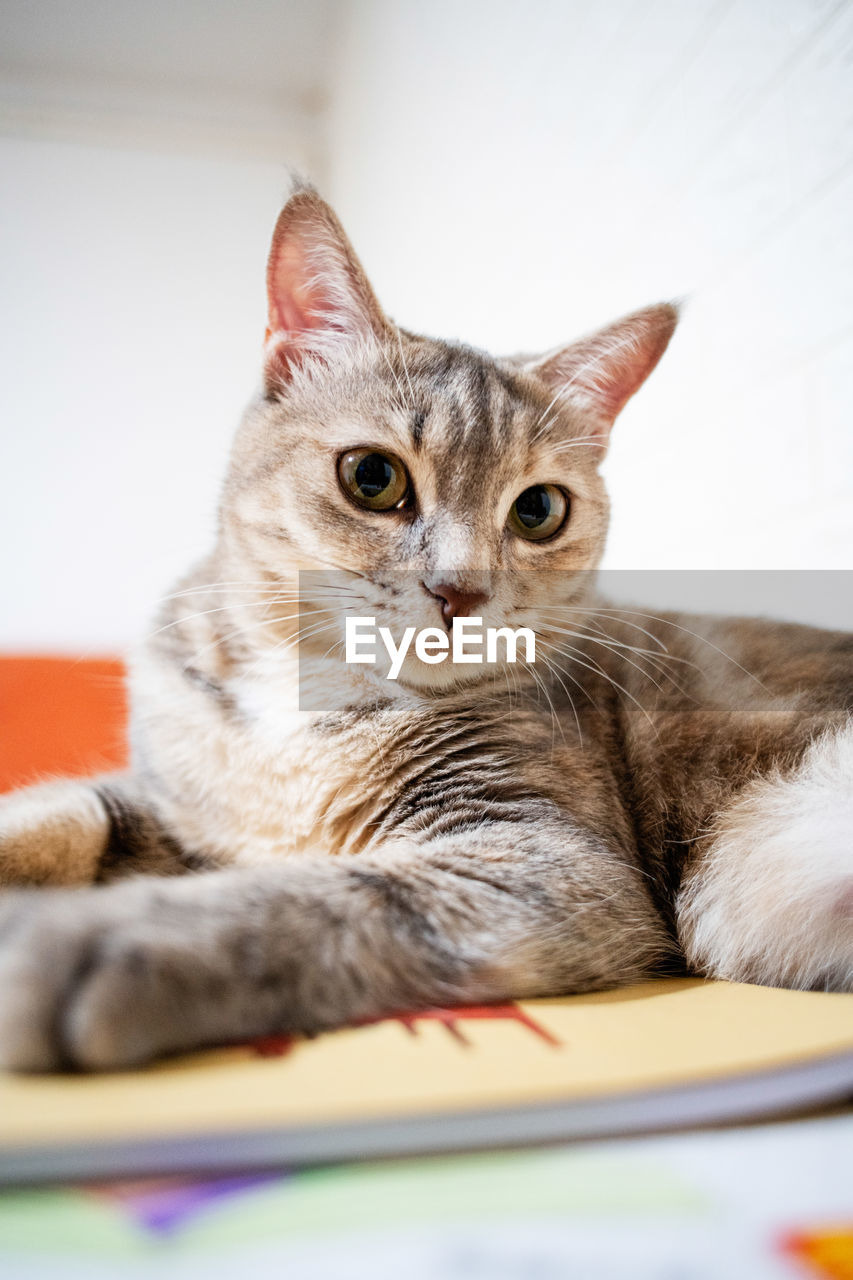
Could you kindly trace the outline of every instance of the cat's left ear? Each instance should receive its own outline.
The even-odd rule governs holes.
[[[652,372],[666,349],[678,321],[679,313],[676,304],[663,303],[637,311],[566,347],[524,365],[525,370],[543,380],[553,395],[552,410],[556,414],[560,405],[573,403],[595,414],[599,422],[602,452],[606,447],[610,429],[616,417]]]
[[[336,215],[311,186],[301,186],[292,194],[276,222],[267,268],[268,316],[265,350],[265,375],[268,388],[280,390],[291,378],[295,369],[309,356],[329,363],[353,344],[388,334],[389,326],[363,270]]]

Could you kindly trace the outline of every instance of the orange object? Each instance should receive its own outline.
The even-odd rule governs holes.
[[[70,657],[1,656],[0,661],[0,793],[50,777],[92,775],[123,768],[127,761],[126,727],[127,711],[123,662],[112,658],[82,659]]]
[[[810,1276],[823,1280],[853,1280],[853,1223],[839,1227],[813,1231],[793,1233],[783,1241],[783,1249],[808,1267]]]

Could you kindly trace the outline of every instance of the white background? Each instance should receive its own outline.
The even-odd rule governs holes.
[[[112,3],[102,0],[4,0],[0,29],[0,292],[3,326],[0,426],[0,648],[107,652],[131,642],[172,579],[209,541],[230,435],[256,383],[264,317],[263,268],[269,235],[293,165],[312,176],[335,203],[388,310],[401,324],[500,351],[548,348],[629,309],[662,298],[689,297],[683,325],[658,372],[619,422],[607,470],[615,506],[607,563],[618,568],[833,568],[853,565],[853,4],[848,0],[370,0]]]

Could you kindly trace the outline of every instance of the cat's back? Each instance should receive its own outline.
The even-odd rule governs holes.
[[[764,619],[611,608],[607,615],[608,634],[615,643],[600,661],[622,689],[614,701],[623,790],[635,824],[639,846],[651,860],[663,860],[669,868],[667,879],[675,887],[687,853],[744,787],[761,776],[793,774],[810,745],[822,735],[845,729],[853,712],[853,636],[847,633]]]

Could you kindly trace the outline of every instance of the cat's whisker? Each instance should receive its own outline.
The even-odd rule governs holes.
[[[600,709],[597,705],[589,692],[580,681],[565,668],[556,663],[554,659],[549,659],[545,658],[546,663],[550,663],[555,666],[577,686],[578,690],[584,694],[587,699],[600,714]],[[555,653],[563,654],[564,650],[558,645],[551,644],[542,637],[541,635],[537,634],[537,644],[539,644]]]
[[[226,581],[200,584],[188,588],[184,588],[160,597],[161,602],[183,597],[188,595],[222,591],[241,590],[262,592],[266,591],[283,592],[285,588],[284,584],[275,584],[266,579],[255,582],[247,580],[230,582]]]
[[[281,615],[274,618],[266,618],[254,624],[242,625],[223,635],[215,638],[195,651],[184,665],[184,669],[195,665],[204,654],[235,638],[278,623],[297,619],[310,612],[317,613],[334,613],[336,608],[327,608],[308,611],[302,611],[298,610],[292,614]]]
[[[282,641],[276,643],[272,651],[279,649],[284,645],[289,646],[300,641],[312,633],[316,627],[329,629],[336,624],[336,619],[331,619],[323,623],[317,622],[310,623],[305,627],[301,627],[291,636],[284,637]],[[314,610],[304,611],[296,615],[286,615],[281,618],[272,619],[268,620],[269,625],[280,621],[288,621],[291,617],[298,619],[309,614],[334,614],[337,610],[320,608]]]
[[[575,620],[572,625],[583,627],[592,628],[599,634],[611,638],[611,634],[606,630],[601,619],[595,610],[587,608],[581,611],[583,615],[579,621]],[[639,632],[649,639],[657,646],[655,651],[662,656],[669,656],[669,647],[651,631],[625,619],[617,619],[609,618],[611,622],[617,621],[621,624]],[[551,610],[556,613],[573,612],[558,605],[551,605]]]
[[[244,682],[258,667],[261,663],[271,658],[285,654],[296,645],[305,640],[332,629],[334,623],[328,622],[326,623],[316,623],[298,632],[292,637],[287,637],[273,646],[270,650],[262,652],[250,666],[242,671],[237,678],[237,684]]]
[[[594,632],[590,632],[588,628],[584,628],[582,623],[574,623],[573,627],[581,629],[564,632],[565,634],[572,635],[579,639],[587,638],[594,642],[605,642],[615,649],[622,649],[640,655],[648,655],[658,660],[663,661],[683,662],[693,666],[688,661],[670,653],[634,645],[621,641],[599,628]],[[552,606],[548,611],[540,610],[540,616],[544,618],[553,618]],[[565,618],[559,618],[560,623],[565,623]]]
[[[550,624],[549,629],[552,633],[564,635],[582,640],[586,640],[590,643],[599,645],[609,653],[614,655],[614,651],[606,641],[600,638],[581,635],[573,631],[568,631]],[[649,679],[658,691],[662,691],[662,687],[644,668],[623,652],[619,657],[639,672],[645,678]],[[668,673],[662,672],[657,668],[658,674],[665,677]]]
[[[567,668],[558,663],[553,658],[545,660],[555,666],[577,686],[599,715],[603,714],[602,710],[589,691],[580,680],[569,672]],[[573,661],[561,646],[550,644],[539,636],[537,643],[555,653],[568,658],[569,662]]]
[[[587,632],[566,629],[557,626],[552,622],[547,622],[547,615],[543,614],[549,631],[601,646],[634,667],[661,691],[661,687],[642,666],[632,660],[627,654],[632,653],[649,663],[662,678],[668,680],[680,693],[694,701],[692,697],[676,680],[671,670],[661,665],[664,661],[677,662],[683,661],[670,654],[662,655],[657,652],[626,644],[605,635],[591,635]],[[691,667],[696,664],[688,663]]]
[[[319,575],[329,570],[355,578],[363,579],[365,575],[359,571],[327,561],[319,561],[321,569],[301,570],[290,576],[298,580],[293,585],[283,582],[273,583],[268,578],[256,581],[244,579],[229,581],[225,580],[198,584],[161,596],[159,602],[164,602],[192,595],[217,592],[228,593],[235,591],[250,591],[256,594],[268,593],[298,599],[306,594],[304,588],[298,582],[299,574]],[[342,591],[348,589],[341,583],[323,581],[322,586],[324,591]]]
[[[579,716],[570,692],[566,686],[558,672],[556,665],[544,655],[543,660],[547,668],[556,679],[563,689],[565,693],[576,723],[581,748],[583,748],[583,736]]]
[[[570,391],[575,384],[574,378],[559,388],[547,406],[542,412],[534,425],[536,433],[533,437],[533,441],[538,441],[556,419],[558,413],[549,419],[545,426],[541,426],[543,420],[547,418],[559,403]]]
[[[416,399],[404,352],[402,336],[398,327],[396,333],[400,356],[401,361],[411,397],[410,406],[413,413],[417,408]]]
[[[564,442],[554,447],[551,451],[553,455],[558,456],[575,448],[586,447],[591,444],[606,441],[608,437],[606,433],[580,437]],[[544,425],[546,431],[553,423],[553,419]],[[541,437],[537,434],[536,441]]]
[[[554,395],[550,402],[542,412],[534,425],[536,432],[532,439],[535,443],[544,433],[545,428],[541,428],[541,423],[546,419],[565,393],[565,388],[560,388]]]
[[[540,609],[539,617],[546,621],[550,629],[559,631],[563,634],[577,639],[606,645],[615,652],[621,650],[657,660],[677,660],[673,656],[622,641],[599,629],[593,631],[576,622],[570,629],[565,626],[566,618],[556,617],[549,612]]]
[[[589,655],[571,645],[559,646],[559,651],[564,653],[566,657],[570,657],[570,661],[576,662],[599,675],[613,687],[630,699],[644,715],[656,736],[659,736],[657,729],[649,713],[631,691],[627,689],[617,681]],[[584,663],[583,658],[589,659]]]
[[[149,633],[145,639],[150,639],[184,623],[216,613],[231,612],[235,610],[235,605],[224,605],[205,610],[182,615]],[[285,604],[290,602],[286,597],[278,598],[273,599],[241,602],[236,607],[240,609],[259,608],[269,608],[271,604]]]
[[[613,621],[613,614],[620,615],[623,611],[619,609],[610,610],[599,607],[558,605],[550,604],[549,609],[553,612],[560,612],[579,613],[589,619],[596,619],[601,616]],[[623,617],[618,617],[614,619],[643,633],[665,652],[669,652],[668,648],[664,641],[646,628]],[[631,612],[629,609],[624,612]]]
[[[589,643],[602,645],[608,653],[613,653],[604,640],[597,640],[597,637],[580,635],[575,631],[566,631],[564,628],[551,625],[547,625],[547,629],[551,634],[568,636],[572,639],[581,640],[589,640]],[[661,686],[649,676],[647,671],[645,671],[629,658],[621,655],[623,661],[630,663],[630,667],[635,667],[640,674],[647,677],[659,691]],[[595,659],[583,649],[577,649],[573,644],[566,647],[569,648],[575,653],[583,653],[585,657],[589,658],[590,662],[594,662]],[[599,671],[605,676],[605,668],[599,667]]]
[[[319,572],[323,570],[328,570],[345,575],[349,577],[370,581],[369,575],[362,571],[346,565],[342,565],[330,560],[324,560],[314,556],[317,564],[321,566],[322,570],[311,570],[310,572]]]
[[[401,409],[405,411],[407,407],[404,390],[395,370],[383,346],[380,344],[379,349],[390,371],[398,390],[400,399],[399,404]]]
[[[518,679],[514,664],[504,663],[501,668],[507,692],[507,715],[511,715],[513,710],[513,696],[516,700],[516,706],[520,696],[520,691]],[[512,684],[510,681],[510,676],[512,676]]]
[[[559,729],[564,746],[566,745],[564,733],[552,699],[545,683],[541,676],[536,670],[534,664],[525,660],[522,664],[530,673],[538,687],[544,695],[548,706],[551,721],[552,739],[552,755],[556,745],[556,729]]]
[[[502,672],[506,689],[507,699],[507,714],[511,715],[513,708],[512,698],[513,696],[513,689],[510,682],[509,671],[509,664],[505,664],[502,668]]]
[[[618,608],[596,608],[598,613],[612,615],[621,615],[626,613],[653,621],[672,628],[687,635],[703,644],[707,645],[757,683],[765,692],[771,693],[756,675],[740,664],[737,660],[706,637],[668,618],[637,610]]]

